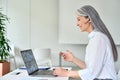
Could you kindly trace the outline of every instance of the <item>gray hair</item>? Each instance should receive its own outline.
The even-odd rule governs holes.
[[[118,54],[116,46],[112,37],[110,33],[101,19],[99,15],[95,9],[91,6],[90,5],[86,5],[77,10],[80,16],[88,16],[89,17],[93,27],[93,29],[103,33],[109,38],[112,48],[113,53],[114,61],[117,61],[118,58]]]

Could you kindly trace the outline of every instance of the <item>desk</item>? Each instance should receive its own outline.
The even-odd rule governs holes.
[[[13,71],[1,77],[0,76],[0,80],[69,80],[69,78],[67,77],[30,77],[27,72],[27,70],[26,70],[17,69]],[[16,73],[17,73],[20,72],[20,74],[16,75]],[[72,68],[68,68],[66,69],[70,69]]]

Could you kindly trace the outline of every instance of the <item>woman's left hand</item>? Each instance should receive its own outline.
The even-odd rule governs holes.
[[[56,76],[67,77],[68,75],[68,71],[62,68],[55,68],[54,72],[53,70],[53,75]]]

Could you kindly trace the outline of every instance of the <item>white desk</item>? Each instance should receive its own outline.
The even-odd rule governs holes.
[[[27,72],[26,70],[17,69],[13,71],[1,77],[0,76],[0,80],[69,80],[69,78],[67,77],[58,77],[60,76],[56,77],[30,77]],[[16,75],[16,73],[17,73],[20,72],[20,74]],[[71,69],[70,67],[69,69]]]

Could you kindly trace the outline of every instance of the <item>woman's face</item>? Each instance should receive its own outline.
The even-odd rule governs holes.
[[[90,33],[92,30],[92,28],[90,20],[88,17],[81,16],[77,16],[77,25],[80,29],[82,33],[83,32],[85,31]]]

